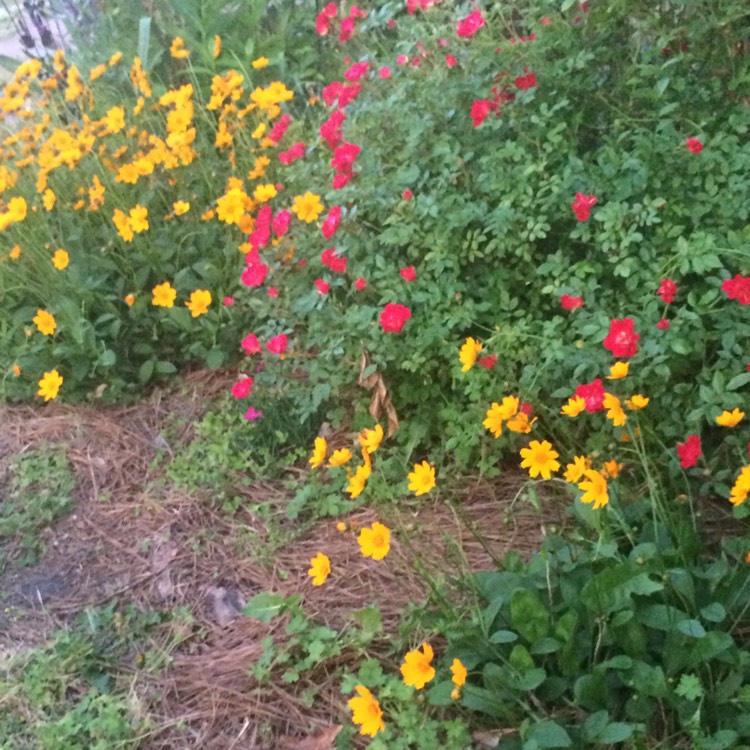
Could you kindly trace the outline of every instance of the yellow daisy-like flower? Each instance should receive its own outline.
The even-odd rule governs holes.
[[[230,224],[237,224],[241,219],[245,211],[244,199],[247,197],[243,190],[236,188],[232,188],[224,195],[217,200],[216,209],[216,214],[220,221]]]
[[[587,503],[594,503],[594,509],[600,508],[608,504],[608,492],[607,479],[601,472],[594,470],[587,470],[583,472],[587,480],[578,483],[578,488],[584,492],[580,502]]]
[[[371,466],[367,464],[359,465],[354,474],[349,479],[349,483],[345,491],[350,495],[351,499],[357,498],[363,491],[367,481],[371,474]]]
[[[575,456],[573,463],[567,464],[564,476],[565,481],[571,483],[577,483],[584,474],[585,471],[591,468],[591,462],[589,458],[585,456]]]
[[[308,191],[302,196],[296,196],[293,203],[292,210],[300,221],[304,221],[307,223],[315,222],[324,209],[319,196]]]
[[[507,421],[506,426],[510,431],[518,433],[526,434],[530,433],[533,425],[537,420],[536,417],[530,420],[527,414],[520,410],[516,415]]]
[[[374,737],[379,732],[385,730],[385,726],[382,718],[383,714],[379,703],[368,689],[361,685],[355,687],[358,696],[348,700],[348,705],[353,713],[352,719],[353,723],[360,725],[359,733],[364,736]]]
[[[490,408],[486,413],[486,417],[482,424],[487,429],[497,438],[501,435],[503,421],[507,421],[516,415],[520,402],[518,397],[513,396],[503,397],[502,405],[496,402],[492,403]]]
[[[120,132],[125,126],[125,112],[123,107],[119,106],[116,106],[109,109],[106,115],[105,121],[106,127],[106,132],[112,134]]]
[[[384,558],[390,550],[390,529],[384,525],[378,522],[374,522],[371,528],[362,528],[358,537],[358,542],[362,555],[366,557],[370,557],[375,560],[380,560]]]
[[[131,229],[136,233],[140,233],[149,229],[148,214],[148,209],[140,205],[137,205],[129,211],[129,221]]]
[[[194,318],[207,313],[212,300],[211,291],[199,289],[192,292],[189,301],[185,302],[186,307],[190,310],[191,314]]]
[[[586,407],[586,403],[584,398],[580,396],[572,396],[568,401],[561,409],[561,414],[571,417],[577,417]]]
[[[309,460],[310,465],[312,468],[316,468],[322,465],[325,460],[327,452],[327,442],[325,438],[321,437],[315,437],[313,453]]]
[[[22,253],[20,245],[15,245],[9,253],[9,258],[14,261],[19,259]]]
[[[611,478],[613,479],[617,477],[622,469],[623,465],[619,463],[615,460],[612,460],[604,462],[601,473],[607,478]]]
[[[421,652],[418,648],[407,653],[404,658],[404,663],[401,665],[400,670],[405,685],[414,687],[418,690],[422,689],[429,682],[435,677],[435,670],[431,663],[434,657],[434,653],[432,648],[427,642],[423,642]]]
[[[68,266],[69,262],[69,254],[63,249],[57,249],[52,257],[52,262],[54,266],[57,270],[64,270]]]
[[[51,371],[45,372],[43,376],[38,382],[39,389],[37,395],[43,398],[45,402],[56,398],[63,382],[63,378],[55,368]]]
[[[414,471],[408,474],[409,483],[408,489],[415,492],[415,496],[420,496],[430,491],[436,484],[434,467],[425,460],[418,464],[414,464]]]
[[[331,566],[329,557],[321,552],[310,560],[311,567],[308,571],[308,575],[312,578],[312,585],[319,586],[323,584],[331,573]]]
[[[555,460],[559,455],[552,447],[550,441],[531,441],[528,447],[521,449],[520,454],[523,460],[520,464],[521,468],[527,468],[531,479],[541,475],[542,479],[550,479],[552,472],[557,471],[560,467],[559,462]]]
[[[611,365],[610,370],[610,374],[606,377],[611,380],[622,379],[628,375],[629,367],[629,363],[627,362],[618,361]]]
[[[358,438],[359,442],[362,447],[364,452],[368,454],[374,453],[380,445],[384,436],[384,432],[383,427],[377,423],[373,429],[364,429],[359,433]]]
[[[632,411],[644,409],[648,404],[651,399],[640,394],[634,394],[630,399],[626,399],[624,403],[628,409]]]
[[[220,55],[222,46],[222,41],[220,35],[215,35],[213,43],[213,57],[216,58]]]
[[[47,211],[51,211],[53,209],[56,202],[56,196],[53,190],[48,188],[44,191],[43,198],[43,203],[44,207]]]
[[[44,310],[38,308],[36,316],[32,320],[36,325],[39,332],[46,336],[53,334],[56,328],[56,321],[54,316],[50,313]]]
[[[127,306],[130,307],[134,304],[136,298],[134,294],[130,293],[125,296],[124,300]]]
[[[173,39],[170,49],[171,56],[176,59],[185,59],[190,55],[190,51],[185,48],[184,41],[181,37],[178,36]]]
[[[269,183],[263,184],[257,186],[254,191],[253,196],[258,203],[266,202],[277,195],[277,189],[273,184]]]
[[[735,507],[745,502],[750,492],[750,463],[742,468],[740,473],[735,482],[731,490],[729,500]]]
[[[725,427],[734,427],[745,417],[745,413],[738,408],[736,408],[732,411],[723,411],[721,415],[717,416],[715,420],[716,424]]]
[[[344,465],[350,461],[352,457],[352,452],[347,448],[342,448],[334,451],[331,455],[328,465],[330,467],[339,467]]]
[[[152,304],[155,306],[159,306],[167,308],[173,307],[177,292],[167,280],[153,288],[152,293]]]
[[[611,420],[615,427],[623,426],[627,422],[627,417],[621,405],[619,398],[609,393],[605,393],[603,401],[604,407],[608,410],[606,415],[607,419]]]
[[[459,353],[459,360],[462,365],[461,372],[468,372],[475,365],[478,355],[482,350],[482,344],[471,337],[467,337],[465,342],[461,347]]]
[[[256,70],[261,69],[267,66],[269,62],[268,58],[262,56],[252,61],[251,66]]]
[[[177,201],[173,203],[173,210],[175,215],[178,216],[182,215],[188,212],[190,208],[190,203],[183,201]]]
[[[452,676],[452,680],[454,687],[450,697],[454,700],[459,700],[462,686],[466,683],[468,673],[466,668],[458,658],[455,657],[450,668]]]

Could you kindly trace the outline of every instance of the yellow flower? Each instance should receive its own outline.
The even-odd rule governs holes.
[[[579,489],[585,493],[581,498],[581,502],[586,503],[594,502],[594,510],[606,506],[609,500],[608,495],[607,478],[600,472],[595,470],[585,470],[584,475],[588,481],[583,481],[578,484]]]
[[[387,555],[390,549],[390,529],[384,525],[378,522],[374,522],[371,528],[362,528],[358,538],[358,542],[362,555],[366,557],[370,557],[375,560],[381,560]]]
[[[12,260],[18,260],[20,257],[22,252],[19,245],[15,245],[9,253],[9,258]]]
[[[125,127],[124,108],[120,106],[109,108],[105,119],[106,127],[106,132],[114,134],[120,132]]]
[[[586,407],[586,403],[584,398],[580,396],[572,396],[568,401],[561,409],[561,414],[563,414],[572,417],[578,416]]]
[[[217,200],[216,211],[217,217],[222,221],[228,224],[237,224],[241,219],[245,211],[244,200],[247,196],[240,188],[233,188]]]
[[[47,211],[51,211],[53,209],[56,202],[56,197],[55,192],[48,188],[44,191],[43,198],[43,203],[44,207]]]
[[[113,221],[117,229],[119,235],[124,241],[129,242],[134,238],[134,233],[127,215],[119,209],[115,209],[113,215]]]
[[[63,378],[55,368],[51,371],[45,372],[43,376],[38,382],[39,389],[37,395],[41,396],[46,402],[57,397],[59,389],[63,382]]]
[[[745,502],[750,492],[750,463],[742,468],[740,473],[735,482],[731,490],[729,500],[735,507]]]
[[[459,360],[462,365],[461,372],[468,372],[474,365],[478,355],[482,350],[482,344],[471,337],[467,337],[465,342],[461,347],[459,353]]]
[[[252,61],[251,66],[256,70],[261,69],[267,66],[269,62],[268,58],[264,57],[260,57]]]
[[[321,437],[316,437],[314,443],[314,448],[313,453],[309,460],[309,462],[312,468],[316,468],[323,464],[325,460],[327,451],[327,443],[325,438]]]
[[[94,81],[101,77],[107,70],[107,66],[104,64],[98,64],[90,70],[89,77],[89,81]]]
[[[608,410],[606,415],[607,419],[611,420],[615,427],[623,426],[626,423],[627,417],[621,405],[619,398],[609,393],[605,393],[603,401],[604,407]]]
[[[589,458],[585,456],[575,456],[573,463],[567,465],[564,477],[565,481],[572,483],[577,483],[587,469],[590,469],[591,463]]]
[[[216,58],[220,55],[221,51],[222,41],[221,43],[221,38],[218,34],[214,36],[213,51],[213,57]]]
[[[211,291],[199,289],[192,292],[189,301],[185,302],[186,307],[190,310],[191,314],[194,318],[207,313],[212,300]]]
[[[420,496],[428,492],[435,487],[436,482],[435,477],[435,469],[425,460],[418,464],[414,464],[414,471],[408,474],[409,483],[408,489],[414,491],[416,496]]]
[[[155,306],[159,306],[169,308],[173,307],[177,292],[167,280],[153,288],[152,293],[152,304]]]
[[[330,559],[323,553],[318,553],[310,562],[311,566],[307,573],[312,579],[312,584],[315,586],[319,586],[323,584],[331,573],[331,568]]]
[[[614,479],[618,476],[623,466],[615,460],[611,460],[603,463],[602,473],[605,477]]]
[[[267,127],[265,123],[259,123],[256,127],[251,133],[251,137],[256,140],[261,138],[265,134]]]
[[[646,407],[651,399],[640,394],[634,394],[630,399],[626,399],[624,403],[629,410],[633,411],[642,409]]]
[[[111,67],[117,64],[122,58],[122,54],[120,51],[116,51],[109,59],[107,65]]]
[[[364,429],[359,433],[358,438],[359,442],[365,453],[370,454],[375,452],[382,442],[384,435],[384,430],[380,424],[376,424],[373,429]]]
[[[629,362],[624,362],[618,361],[613,364],[610,368],[610,373],[607,377],[607,379],[613,379],[611,380],[621,379],[627,376],[629,369]]]
[[[36,325],[38,330],[45,336],[53,334],[56,328],[56,321],[53,315],[42,309],[38,309],[36,315],[32,320]]]
[[[360,495],[364,489],[367,480],[371,474],[371,467],[367,464],[359,465],[354,474],[349,479],[349,483],[345,490],[353,500]]]
[[[352,454],[350,450],[346,448],[342,448],[334,451],[331,455],[328,465],[330,467],[339,467],[344,465],[350,461],[352,457]]]
[[[54,267],[58,270],[64,270],[68,266],[69,262],[69,254],[63,249],[57,249],[53,255],[52,260]]]
[[[265,202],[269,200],[277,195],[276,187],[271,183],[258,185],[255,189],[253,195],[256,201],[260,203]]]
[[[127,306],[130,307],[134,304],[135,300],[136,299],[134,294],[130,293],[125,296],[124,300]]]
[[[455,657],[450,668],[452,675],[452,681],[455,687],[451,694],[452,699],[457,700],[460,696],[461,688],[466,682],[468,674],[466,668],[460,660]]]
[[[138,205],[137,205],[129,211],[129,221],[131,229],[136,233],[140,233],[149,229],[148,216],[148,208]]]
[[[174,215],[178,216],[182,215],[188,212],[190,208],[190,203],[183,201],[177,201],[173,203]]]
[[[527,448],[521,449],[520,454],[524,460],[520,463],[521,468],[528,468],[530,477],[535,478],[540,475],[545,479],[550,479],[552,472],[557,471],[560,467],[559,462],[555,460],[559,455],[552,447],[551,443],[547,441],[531,441]]]
[[[516,415],[519,405],[519,401],[518,397],[513,396],[503,397],[502,406],[496,402],[492,403],[490,408],[486,413],[486,417],[482,424],[487,429],[497,438],[501,435],[502,429],[502,422],[510,419]]]
[[[529,421],[528,415],[524,411],[519,411],[515,416],[508,420],[506,425],[509,430],[513,432],[526,434],[530,433],[533,425],[537,420],[536,417]]]
[[[382,717],[382,711],[378,702],[366,687],[359,685],[355,688],[358,696],[348,700],[348,705],[353,713],[352,719],[353,723],[360,725],[359,733],[364,736],[369,736],[373,737],[380,731],[385,731],[385,726]]]
[[[21,368],[17,363],[13,363],[12,370],[14,377],[19,377],[21,373]]]
[[[178,36],[173,39],[170,49],[170,53],[173,58],[178,59],[183,59],[187,58],[190,54],[189,50],[185,49],[184,44],[184,40]]]
[[[308,191],[302,196],[296,196],[293,203],[292,210],[300,220],[310,223],[316,220],[323,211],[323,207],[319,196]]]
[[[337,522],[336,527],[337,531],[342,532],[340,533],[346,532],[348,528],[346,523],[341,521]]]
[[[405,685],[414,687],[418,690],[422,689],[425,685],[433,679],[435,675],[435,670],[431,663],[434,656],[433,648],[426,642],[423,642],[421,651],[417,649],[409,652],[405,655],[403,664],[401,665],[400,670]]]
[[[744,418],[745,414],[738,408],[736,408],[730,412],[726,410],[722,412],[722,414],[715,418],[716,424],[725,427],[734,427]]]

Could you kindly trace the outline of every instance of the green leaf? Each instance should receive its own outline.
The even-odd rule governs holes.
[[[252,598],[242,610],[245,615],[259,620],[263,622],[269,622],[274,618],[287,610],[289,606],[299,601],[300,597],[299,594],[288,598],[281,595],[268,592],[261,592]]]
[[[374,635],[381,631],[382,625],[381,611],[378,607],[374,606],[360,609],[351,612],[352,616],[359,622],[363,632],[368,635]]]
[[[736,390],[742,386],[746,385],[750,380],[750,373],[741,373],[731,378],[725,387],[725,390],[730,391]]]
[[[173,363],[168,361],[157,361],[155,367],[155,371],[160,374],[173,374],[177,372],[177,369]]]
[[[509,656],[509,663],[515,668],[520,671],[527,671],[533,669],[535,665],[533,659],[525,646],[518,644],[513,647],[513,648]]]
[[[596,575],[586,583],[581,591],[581,600],[588,609],[598,614],[607,614],[631,607],[631,598],[634,594],[645,596],[663,590],[664,586],[661,582],[651,580],[641,567],[629,561],[618,565],[609,567]]]
[[[556,722],[548,721],[542,721],[530,727],[524,738],[526,740],[533,740],[539,748],[564,748],[572,746],[572,741],[565,728]]]
[[[148,54],[150,38],[151,21],[152,21],[151,17],[142,17],[139,19],[138,34],[138,56],[141,61],[143,69],[147,71],[148,65]]]
[[[220,349],[213,349],[206,354],[205,362],[207,367],[211,369],[216,369],[222,366],[225,359],[224,352]]]
[[[145,383],[149,381],[153,375],[155,364],[155,360],[149,359],[142,364],[139,369],[139,379],[141,383]]]
[[[718,623],[722,621],[726,618],[727,612],[723,605],[717,602],[714,602],[700,609],[700,614],[706,621],[711,622]]]
[[[511,621],[514,627],[525,640],[532,643],[545,636],[549,631],[549,614],[546,607],[539,597],[532,592],[525,589],[518,589],[512,594],[510,607]]]
[[[630,738],[633,733],[633,729],[631,725],[623,722],[612,722],[606,726],[597,739],[599,744],[603,744],[608,745],[623,742]]]
[[[109,367],[115,364],[117,357],[115,352],[110,349],[106,349],[102,354],[99,359],[99,364],[104,367]]]
[[[695,638],[702,638],[706,636],[706,631],[703,626],[698,620],[691,619],[681,621],[676,625],[676,629],[685,635]]]
[[[496,644],[509,643],[517,640],[518,636],[515,632],[508,630],[500,630],[493,632],[489,639],[490,643]]]
[[[683,674],[680,679],[679,683],[675,689],[675,693],[680,696],[692,701],[698,701],[704,694],[704,690],[699,677],[694,674]]]
[[[592,714],[587,718],[582,727],[582,731],[583,739],[588,742],[594,742],[609,722],[609,712],[605,709]]]

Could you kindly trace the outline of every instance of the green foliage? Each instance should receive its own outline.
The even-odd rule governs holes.
[[[68,511],[71,504],[71,496],[75,483],[75,477],[67,459],[65,448],[44,447],[13,456],[6,464],[0,478],[0,540],[18,539],[23,553],[18,563],[25,565],[33,564],[42,552],[43,547],[40,533],[45,527]],[[4,556],[0,554],[0,563],[5,563]]]

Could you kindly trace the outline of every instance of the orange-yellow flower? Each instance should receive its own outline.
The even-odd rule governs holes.
[[[45,336],[53,334],[56,328],[56,320],[52,314],[39,308],[36,315],[32,320],[36,325],[38,330]]]
[[[606,417],[613,422],[614,427],[622,426],[627,422],[627,417],[621,405],[619,398],[609,393],[605,393],[603,401],[603,404],[607,411]]]
[[[185,302],[186,307],[190,310],[191,314],[194,318],[207,313],[212,300],[211,292],[207,290],[200,289],[192,292],[189,301]]]
[[[629,369],[629,362],[618,361],[611,365],[610,369],[610,373],[607,377],[607,379],[621,379],[627,376]]]
[[[124,300],[127,306],[131,307],[134,303],[136,298],[134,294],[130,293],[125,296]]]
[[[339,467],[344,465],[350,461],[352,457],[351,449],[343,448],[334,451],[331,455],[328,465],[330,467]]]
[[[350,496],[353,499],[357,498],[363,491],[367,481],[371,474],[371,467],[367,464],[363,464],[356,468],[354,475],[350,476],[348,485],[345,490]]]
[[[189,50],[186,49],[184,45],[184,40],[178,36],[173,39],[170,49],[170,53],[173,58],[178,59],[183,59],[187,58],[190,54]]]
[[[468,372],[474,365],[479,354],[482,350],[482,344],[473,338],[471,337],[467,337],[464,344],[461,347],[459,351],[459,360],[462,365],[461,372]]]
[[[221,51],[222,43],[221,38],[218,34],[214,36],[213,53],[213,57],[216,58],[220,55]]]
[[[311,566],[307,573],[312,579],[312,583],[314,586],[318,586],[322,585],[331,573],[331,568],[330,559],[322,552],[316,555],[310,562]]]
[[[572,396],[568,401],[561,409],[561,414],[571,417],[577,417],[586,407],[586,402],[584,398],[580,396]]]
[[[540,475],[544,479],[550,479],[552,472],[557,471],[560,467],[559,462],[555,460],[559,455],[552,447],[551,443],[547,441],[531,441],[527,448],[521,449],[520,454],[523,460],[520,464],[521,468],[527,468],[531,478],[535,478]]]
[[[451,666],[452,680],[454,688],[451,694],[451,699],[456,700],[460,698],[461,688],[466,682],[468,674],[466,667],[463,664],[458,658],[454,658]]]
[[[624,403],[628,409],[632,411],[644,409],[648,404],[651,399],[640,394],[634,394],[630,399],[626,399]]]
[[[53,209],[56,202],[56,196],[53,190],[47,188],[44,192],[42,200],[44,207],[47,211],[51,211]]]
[[[68,266],[69,262],[69,254],[63,249],[57,249],[53,255],[52,260],[54,267],[58,270],[64,270]]]
[[[300,221],[304,221],[310,223],[316,220],[323,211],[323,207],[319,196],[308,191],[302,196],[296,196],[293,203],[292,210]]]
[[[38,382],[39,389],[37,394],[45,400],[45,402],[56,398],[63,382],[63,378],[55,368],[54,370],[44,373],[43,377]]]
[[[154,287],[152,291],[152,304],[155,306],[159,306],[169,308],[173,307],[177,292],[168,281],[166,281]]]
[[[606,477],[600,472],[596,470],[587,470],[583,472],[587,481],[579,482],[578,486],[584,493],[581,498],[581,502],[586,503],[594,503],[594,510],[607,505],[609,499],[607,481]]]
[[[360,444],[365,452],[368,454],[374,453],[380,445],[384,436],[384,430],[380,424],[376,424],[373,429],[364,429],[359,433],[358,438]]]
[[[725,427],[734,427],[745,417],[745,413],[738,408],[736,408],[732,411],[723,410],[722,414],[715,418],[716,424]]]
[[[378,732],[386,730],[382,717],[382,711],[378,702],[367,688],[361,685],[355,687],[358,696],[348,700],[348,705],[353,713],[352,719],[353,723],[360,725],[359,733],[364,736],[369,736],[374,737]]]
[[[323,464],[325,460],[327,451],[327,442],[325,438],[321,437],[315,437],[313,453],[309,460],[309,462],[312,468],[316,468]]]
[[[177,201],[173,203],[173,210],[175,215],[178,216],[182,215],[188,212],[190,208],[190,203],[183,201]]]
[[[497,438],[502,434],[502,422],[510,419],[516,415],[520,403],[518,397],[513,396],[503,397],[502,405],[496,402],[492,403],[490,408],[486,413],[486,417],[482,424],[487,429]]]
[[[374,522],[371,528],[365,527],[361,529],[358,539],[358,543],[363,556],[370,557],[375,560],[381,560],[387,555],[390,549],[390,529],[384,525],[378,522]]]
[[[604,462],[602,470],[602,474],[607,478],[615,479],[619,474],[623,467],[623,465],[619,463],[615,460],[612,460]]]
[[[565,482],[573,483],[577,483],[587,469],[591,469],[591,462],[589,458],[585,456],[575,456],[573,463],[567,465],[564,475]]]
[[[404,662],[401,666],[400,669],[405,685],[414,687],[418,690],[422,689],[425,685],[433,679],[435,675],[435,670],[431,663],[434,656],[433,649],[427,642],[423,642],[421,652],[418,648],[407,653],[404,658]]]
[[[420,496],[430,491],[436,484],[434,467],[425,460],[419,464],[415,464],[413,472],[408,474],[408,481],[409,479],[408,489],[415,492],[415,496]]]
[[[251,65],[255,70],[261,69],[267,66],[269,62],[268,58],[264,57],[259,57],[252,61]]]

